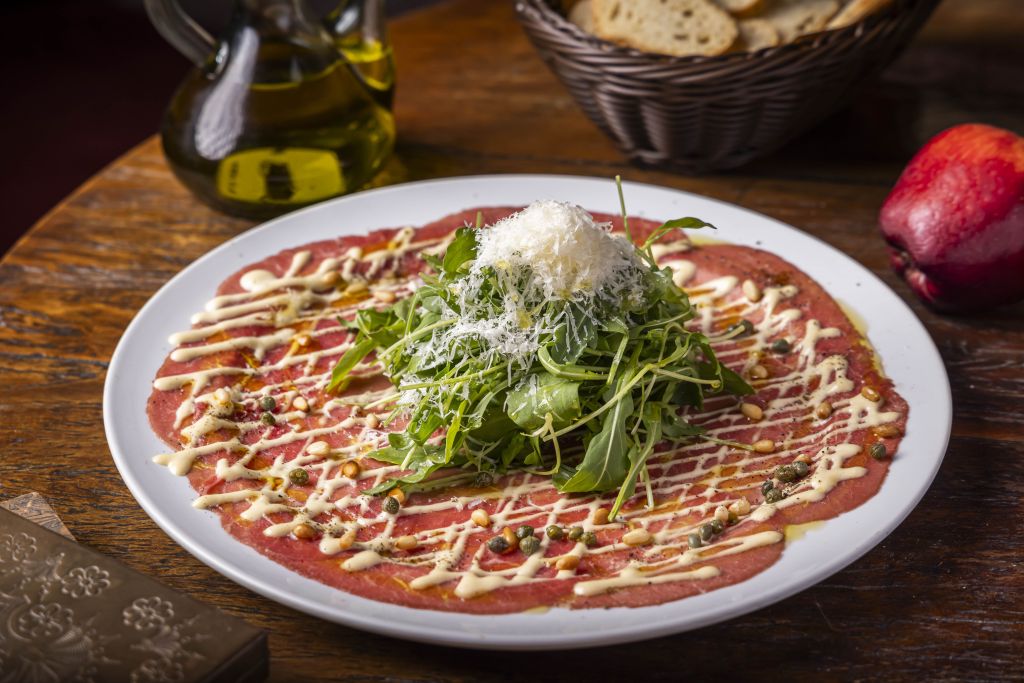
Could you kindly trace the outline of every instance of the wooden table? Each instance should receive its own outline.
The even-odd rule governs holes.
[[[762,212],[817,235],[873,269],[913,306],[938,343],[951,377],[955,402],[953,437],[940,475],[919,507],[890,537],[849,568],[793,598],[739,619],[675,637],[591,651],[527,654],[467,652],[395,641],[315,620],[251,593],[201,564],[163,534],[134,501],[113,467],[103,433],[100,398],[107,362],[123,329],[147,298],[178,270],[250,224],[222,216],[197,203],[172,179],[154,139],[148,140],[100,173],[38,223],[0,264],[0,365],[4,495],[42,491],[81,542],[271,631],[272,680],[567,680],[719,680],[740,670],[752,681],[790,676],[814,680],[884,677],[914,681],[937,678],[1002,679],[1024,677],[1024,306],[968,317],[940,317],[924,309],[890,270],[875,226],[878,207],[908,157],[928,136],[953,123],[978,119],[1024,132],[1024,17],[1017,0],[948,0],[904,56],[858,103],[773,158],[726,176],[682,177],[631,168],[582,115],[532,51],[503,1],[455,0],[403,18],[392,27],[401,77],[397,114],[401,142],[386,181],[494,172],[548,172],[625,177],[699,192]]]

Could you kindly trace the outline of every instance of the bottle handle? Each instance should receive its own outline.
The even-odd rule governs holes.
[[[217,44],[210,34],[183,11],[176,0],[143,0],[149,18],[157,30],[168,42],[197,66],[202,67]]]

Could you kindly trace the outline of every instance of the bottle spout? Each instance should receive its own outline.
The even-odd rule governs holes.
[[[391,46],[388,38],[384,0],[342,0],[338,7],[326,17],[326,23],[339,51],[374,97],[386,107],[391,108],[395,77]]]
[[[328,29],[334,36],[343,50],[345,46],[354,46],[364,43],[375,43],[384,48],[388,43],[384,5],[384,0],[342,0],[338,7],[327,16]]]

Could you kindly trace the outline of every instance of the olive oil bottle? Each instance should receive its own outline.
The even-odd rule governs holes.
[[[390,108],[394,84],[393,65],[384,34],[381,1],[347,2],[324,23],[312,17],[303,0],[237,0],[225,39],[216,44],[176,8],[174,0],[145,0],[155,24],[172,43],[194,58],[201,53],[203,44],[214,47],[184,81],[171,102],[162,127],[163,148],[169,163],[179,180],[204,201],[231,214],[261,219],[358,189],[376,174],[393,149],[395,130]],[[372,33],[363,24],[372,13],[376,21]]]

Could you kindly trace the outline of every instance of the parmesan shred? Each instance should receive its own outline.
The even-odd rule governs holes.
[[[623,237],[611,234],[609,223],[598,224],[586,210],[568,203],[555,201],[540,201],[532,204],[522,211],[499,221],[479,235],[475,271],[488,266],[503,270],[518,271],[531,267],[533,276],[548,298],[570,299],[576,296],[602,292],[617,279],[630,278],[635,282],[635,271],[641,267],[634,248]]]
[[[575,334],[576,322],[569,313],[568,304],[597,323],[600,309],[627,311],[641,305],[646,297],[645,267],[634,247],[625,237],[612,233],[610,223],[597,223],[587,211],[568,202],[538,201],[519,212],[478,231],[476,258],[454,292],[459,309],[444,312],[458,322],[414,345],[412,351],[424,359],[420,369],[436,368],[467,352],[482,359],[486,365],[508,361],[526,370],[532,365],[542,337],[552,333],[559,324],[568,324],[568,334]],[[419,391],[404,392],[401,403],[415,404],[423,398]],[[500,291],[503,297],[497,305],[483,293],[486,285],[490,292]],[[496,288],[487,285],[497,280]]]

